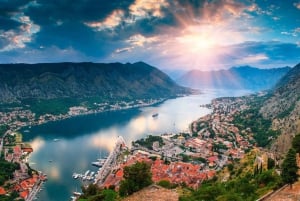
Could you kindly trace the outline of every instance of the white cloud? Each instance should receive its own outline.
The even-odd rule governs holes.
[[[146,44],[152,43],[157,41],[159,39],[156,37],[146,37],[140,34],[137,34],[132,36],[127,40],[125,41],[127,42],[134,46],[144,46]]]
[[[300,32],[300,27],[296,28],[295,29],[290,31],[291,32],[283,31],[280,33],[283,35],[287,35],[297,37]]]
[[[119,48],[114,51],[114,53],[118,54],[121,53],[126,52],[130,52],[132,49],[132,47],[127,47],[123,48]]]
[[[296,3],[296,1],[293,5],[298,9],[300,9],[300,2]]]
[[[236,63],[240,65],[249,64],[255,64],[265,60],[267,60],[270,58],[264,54],[257,54],[255,55],[249,55],[247,56],[236,60]]]

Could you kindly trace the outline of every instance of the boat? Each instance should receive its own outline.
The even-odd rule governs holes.
[[[28,130],[24,130],[25,133],[31,132]]]
[[[91,170],[87,170],[84,175],[84,176],[88,176],[88,175],[90,171]]]
[[[152,114],[153,119],[154,118],[158,116],[158,113],[154,113],[156,114]]]
[[[81,174],[73,173],[72,177],[75,179],[77,179],[80,175]]]
[[[103,163],[99,161],[95,161],[97,162],[92,162],[91,164],[96,167],[102,167],[103,165]]]
[[[82,193],[75,191],[74,190],[73,195],[77,196],[81,196],[82,194]]]
[[[59,139],[56,138],[52,140],[55,142],[56,142],[60,140],[61,139]]]

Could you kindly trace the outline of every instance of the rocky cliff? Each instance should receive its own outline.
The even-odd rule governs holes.
[[[272,120],[272,128],[275,130],[280,130],[281,134],[274,143],[271,149],[276,152],[282,154],[287,152],[291,145],[292,138],[298,133],[300,133],[300,64],[298,64],[287,73],[278,83],[271,94],[270,98],[264,102],[260,112],[265,118]]]

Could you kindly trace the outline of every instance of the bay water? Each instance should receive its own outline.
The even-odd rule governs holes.
[[[122,136],[130,147],[131,142],[144,137],[150,134],[155,135],[159,135],[165,133],[176,133],[184,131],[188,131],[189,124],[193,121],[211,112],[208,108],[200,107],[200,105],[210,103],[212,99],[219,97],[244,95],[251,92],[243,90],[212,90],[203,90],[201,94],[171,99],[157,105],[125,110],[106,112],[102,113],[78,116],[59,121],[51,122],[42,125],[21,129],[23,136],[23,141],[29,142],[32,146],[34,151],[30,156],[29,161],[31,167],[48,175],[48,181],[43,185],[42,189],[37,195],[37,200],[42,201],[68,201],[73,191],[80,191],[80,187],[84,184],[78,179],[76,180],[71,177],[74,172],[83,174],[88,170],[96,172],[97,168],[92,166],[91,162],[95,161],[99,158],[107,156],[114,146],[118,136]],[[151,117],[157,112],[158,117]]]

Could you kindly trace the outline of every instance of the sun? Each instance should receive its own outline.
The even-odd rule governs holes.
[[[180,45],[184,46],[192,52],[195,53],[199,52],[203,53],[205,51],[209,51],[213,49],[216,45],[216,40],[209,35],[209,33],[191,33],[193,34],[189,34],[178,37],[178,41],[180,44]]]

